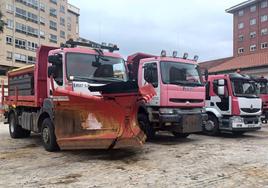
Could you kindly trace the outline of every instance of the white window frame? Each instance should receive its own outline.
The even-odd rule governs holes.
[[[265,43],[261,43],[261,49],[267,49],[268,47],[268,42],[263,42]]]
[[[267,35],[268,33],[268,28],[265,28],[261,29],[261,36]]]
[[[251,39],[256,38],[257,33],[254,31],[255,32],[250,32],[250,37]]]
[[[238,29],[243,29],[244,27],[244,23],[242,22],[238,24]]]
[[[250,19],[250,25],[253,26],[251,25],[256,25],[257,21],[256,18],[252,18],[254,19]]]
[[[265,8],[268,7],[268,1],[262,1],[261,4],[261,8]]]
[[[238,48],[238,54],[243,54],[244,52],[244,48],[240,47],[242,48]]]
[[[257,50],[257,45],[255,43],[254,45],[250,45],[250,51],[253,52]]]
[[[243,15],[244,17],[244,10],[239,10],[238,12],[238,16],[242,17]]]
[[[6,44],[13,45],[13,37],[12,36],[8,36],[7,34],[6,39]]]
[[[258,6],[254,5],[250,7],[250,12],[256,12],[257,8],[257,7]]]
[[[261,22],[265,22],[268,21],[268,15],[262,15],[261,18]]]

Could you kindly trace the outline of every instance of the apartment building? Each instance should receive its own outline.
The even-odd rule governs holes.
[[[69,39],[75,39],[79,38],[79,8],[69,4],[67,0],[0,0],[0,9],[3,14],[3,19],[6,23],[3,33],[0,34],[0,75],[5,75],[7,71],[13,68],[22,67],[26,65],[36,63],[36,49],[41,45],[57,46]]]
[[[250,0],[232,7],[226,10],[227,13],[233,14],[233,41],[234,45],[233,52],[234,56],[238,56],[251,54],[266,51],[268,51],[268,0]]]
[[[235,72],[239,70],[241,73],[268,77],[268,0],[248,0],[226,10],[227,13],[233,14],[233,56],[231,57],[219,59],[201,63],[200,64],[203,69],[208,69],[211,74],[230,73]]]

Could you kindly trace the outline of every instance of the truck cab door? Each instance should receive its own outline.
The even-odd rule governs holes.
[[[155,89],[156,94],[152,99],[150,103],[147,105],[154,106],[159,106],[160,104],[160,86],[159,77],[158,64],[155,62],[148,62],[143,64],[142,75],[142,79],[141,77],[142,82],[142,86],[144,86],[148,84],[152,84]]]
[[[210,106],[215,108],[221,113],[219,114],[226,115],[230,115],[231,113],[231,98],[229,94],[228,83],[226,79],[218,79],[220,80],[215,80],[212,82],[213,86],[213,92],[217,95],[212,97],[211,96]],[[220,88],[225,91],[221,94],[219,92],[219,88]],[[222,81],[224,81],[224,83],[222,84],[219,83]]]

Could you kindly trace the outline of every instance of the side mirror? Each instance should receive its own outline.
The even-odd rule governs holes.
[[[218,86],[218,95],[220,96],[224,96],[225,94],[225,86]]]
[[[52,77],[51,76],[55,77],[56,75],[55,76],[56,72],[56,68],[57,69],[55,65],[51,65],[53,66],[49,66],[48,69],[48,77]]]
[[[205,78],[206,83],[208,80],[209,73],[207,69],[206,69],[204,74]]]
[[[52,64],[58,64],[62,63],[62,55],[58,54],[54,54],[56,55],[52,55],[48,57],[48,62]]]
[[[220,79],[219,81],[218,79],[218,86],[225,86],[225,80],[224,79]]]

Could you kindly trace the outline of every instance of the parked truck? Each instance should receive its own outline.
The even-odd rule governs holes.
[[[256,88],[255,83],[249,76],[236,73],[231,74],[211,75],[207,78],[206,93],[206,109],[208,116],[208,122],[204,128],[204,133],[211,135],[216,135],[221,132],[227,132],[239,135],[249,131],[255,131],[261,129],[262,100],[257,96],[257,92]]]
[[[258,96],[262,99],[262,121],[263,123],[267,123],[268,119],[268,82],[267,78],[262,77],[264,76],[259,77],[255,76],[252,76],[252,79],[256,82],[257,88],[257,92]]]
[[[161,56],[157,56],[143,53],[137,53],[129,56],[127,60],[132,74],[132,79],[138,83],[139,87],[143,87],[151,83],[155,89],[156,94],[149,103],[140,106],[138,113],[138,117],[141,128],[146,134],[148,139],[152,139],[155,135],[156,131],[169,131],[176,137],[183,138],[187,137],[190,133],[202,132],[202,126],[207,119],[204,107],[205,105],[205,88],[201,81],[201,76],[197,62],[198,57],[196,55],[194,60],[187,59],[187,54],[185,53],[183,58],[178,58],[176,52],[174,52],[172,57],[167,57],[166,52],[162,51]]]
[[[41,133],[42,142],[44,147],[47,151],[53,151],[61,149],[104,149],[113,148],[136,147],[142,146],[146,138],[144,134],[140,129],[137,120],[137,114],[139,103],[143,103],[145,98],[149,100],[148,96],[153,96],[155,92],[152,86],[148,86],[140,88],[133,82],[128,79],[127,68],[123,58],[118,54],[113,52],[119,49],[114,45],[102,45],[92,42],[83,43],[70,40],[60,48],[42,46],[38,49],[37,56],[37,64],[28,66],[8,72],[8,95],[3,98],[4,104],[8,106],[5,114],[9,124],[10,137],[17,138],[29,137],[32,132]]]

